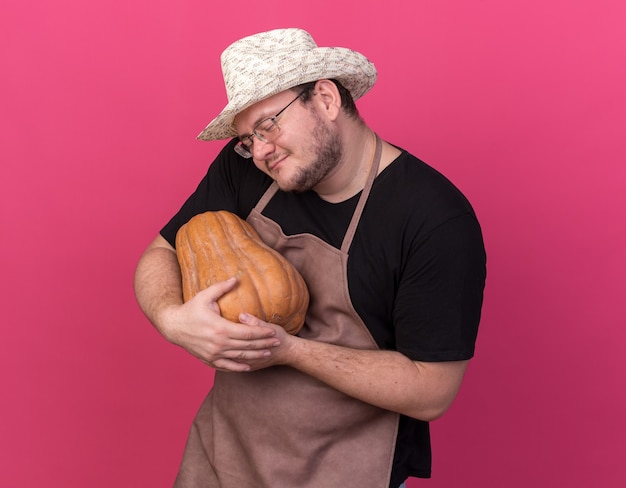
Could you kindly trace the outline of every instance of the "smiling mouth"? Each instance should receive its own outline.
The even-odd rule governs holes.
[[[288,156],[287,154],[283,154],[274,158],[270,161],[267,162],[267,167],[270,172],[271,172],[275,171],[276,167],[280,165]]]

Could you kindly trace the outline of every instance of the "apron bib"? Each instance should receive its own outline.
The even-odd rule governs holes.
[[[195,418],[174,488],[343,488],[349,486],[364,488],[389,488],[399,415],[370,405],[348,396],[290,367],[276,366],[249,373],[229,373],[216,371],[214,385]],[[382,145],[377,136],[375,154],[366,183],[340,249],[336,249],[315,236],[308,234],[285,236],[278,224],[260,214],[279,187],[273,183],[246,219],[259,233],[264,242],[284,255],[299,271],[307,283],[311,298],[305,324],[298,335],[304,338],[360,349],[378,349],[377,345],[350,301],[347,280],[348,252],[362,212],[378,169]]]

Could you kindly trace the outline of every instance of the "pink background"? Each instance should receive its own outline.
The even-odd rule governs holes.
[[[379,83],[359,105],[366,120],[385,138],[409,150],[447,174],[472,200],[483,226],[489,258],[486,298],[477,351],[457,401],[445,417],[433,423],[434,476],[431,481],[410,480],[409,487],[626,487],[623,465],[626,439],[625,337],[626,205],[626,5],[622,0],[425,1],[421,0],[288,2],[275,0],[214,3],[197,0],[22,1],[4,0],[0,17],[0,120],[1,198],[0,483],[1,487],[170,487],[191,420],[213,377],[209,369],[161,339],[139,312],[132,291],[133,268],[144,247],[195,186],[222,144],[196,142],[195,136],[226,102],[217,58],[225,46],[239,37],[270,28],[300,26],[311,31],[320,45],[350,46],[366,54],[379,67]]]

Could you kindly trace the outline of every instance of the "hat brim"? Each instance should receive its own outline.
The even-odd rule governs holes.
[[[323,47],[314,49],[304,53],[299,52],[290,57],[280,59],[282,70],[274,76],[268,78],[268,83],[264,86],[260,87],[253,93],[247,93],[238,99],[229,101],[225,108],[216,116],[196,138],[205,141],[227,139],[238,135],[232,123],[237,114],[254,104],[278,93],[302,84],[323,79],[334,79],[340,82],[351,94],[354,100],[360,98],[372,88],[377,78],[377,73],[373,64],[363,55],[350,49],[336,47]]]

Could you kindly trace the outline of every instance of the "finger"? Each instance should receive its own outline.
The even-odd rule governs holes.
[[[230,329],[229,328],[228,335],[229,344],[223,344],[231,348],[248,349],[257,349],[267,347],[272,347],[277,339],[275,338],[276,332],[271,328],[256,326],[249,326],[242,324],[237,324],[237,326]]]
[[[269,331],[273,331],[272,336],[276,334],[276,331],[283,331],[283,328],[281,326],[264,321],[254,316],[247,313],[241,313],[239,316],[239,320],[241,324],[250,327],[255,330],[261,329],[268,332],[269,337]]]
[[[201,296],[203,300],[207,300],[213,302],[220,298],[223,295],[230,291],[237,286],[238,282],[237,277],[232,277],[227,280],[218,282],[211,285],[197,294],[197,296]]]
[[[240,314],[239,315],[239,319],[242,324],[250,325],[255,326],[261,326],[265,323],[256,317],[247,313],[242,313]]]
[[[241,340],[231,339],[222,343],[222,351],[255,351],[270,350],[281,345],[281,341],[273,337],[265,338],[253,340]]]
[[[268,348],[263,350],[256,350],[252,351],[244,350],[234,350],[224,351],[224,352],[219,359],[227,359],[246,363],[249,361],[257,361],[266,359],[271,356],[271,352]]]
[[[238,362],[234,360],[222,358],[209,363],[210,366],[218,370],[228,372],[247,372],[251,370],[251,366],[245,363]]]

